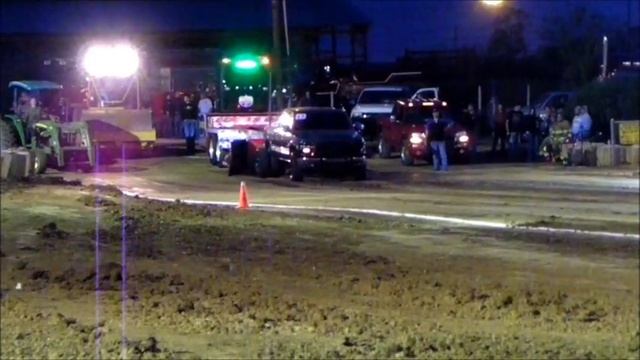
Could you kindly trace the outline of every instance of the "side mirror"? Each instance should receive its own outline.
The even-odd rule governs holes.
[[[358,122],[354,122],[353,125],[354,130],[360,133],[364,130],[364,125],[362,123]]]

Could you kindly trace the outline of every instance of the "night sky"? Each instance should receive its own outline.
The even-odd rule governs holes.
[[[292,15],[297,8],[305,8],[314,18],[290,17],[290,25],[307,26],[315,20],[325,23],[335,21],[346,23],[351,21],[346,13],[333,10],[338,2],[351,2],[371,23],[369,42],[369,57],[371,62],[390,62],[403,55],[405,49],[420,50],[444,50],[463,47],[471,47],[481,50],[485,49],[493,28],[493,22],[502,9],[483,6],[478,0],[315,0],[286,0]],[[8,28],[17,29],[22,32],[52,32],[65,33],[103,32],[154,29],[160,31],[175,31],[186,26],[190,30],[211,29],[217,26],[232,31],[251,26],[269,27],[271,23],[270,0],[253,0],[255,4],[249,12],[242,8],[242,1],[194,1],[188,8],[183,7],[186,2],[172,1],[135,1],[119,3],[124,6],[112,6],[115,2],[104,1],[88,2],[40,1],[19,1],[3,1],[3,10],[0,14],[3,32]],[[511,0],[528,14],[527,35],[528,50],[532,52],[540,45],[539,34],[543,21],[550,15],[569,15],[578,6],[583,5],[595,12],[601,13],[612,23],[618,22],[626,27],[629,13],[632,27],[640,24],[640,0]],[[12,15],[8,15],[7,4],[20,4],[22,9]],[[83,8],[86,17],[71,20],[75,8]],[[347,53],[348,39],[340,39],[337,50]],[[218,18],[220,12],[236,15]],[[26,21],[30,16],[34,21]]]
[[[456,25],[458,28],[458,47],[467,46],[481,49],[485,48],[492,31],[493,21],[500,9],[487,8],[475,0],[456,0],[452,1],[436,0],[351,0],[372,22],[370,37],[370,60],[375,62],[392,61],[403,54],[405,48],[420,50],[450,49],[454,47],[454,36]],[[515,0],[516,5],[526,11],[529,16],[528,33],[527,41],[531,52],[540,44],[538,36],[540,25],[548,14],[569,14],[576,6],[583,5],[595,12],[599,12],[611,21],[616,21],[627,24],[628,3],[631,3],[631,26],[638,26],[640,19],[640,0],[551,0]]]

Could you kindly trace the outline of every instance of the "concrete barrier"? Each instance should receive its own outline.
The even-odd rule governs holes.
[[[33,166],[34,156],[31,151],[24,149],[19,149],[13,150],[6,150],[2,152],[2,164],[1,173],[2,179],[21,179],[26,178],[33,174]]]
[[[2,180],[8,179],[10,172],[11,165],[12,159],[13,157],[11,152],[7,150],[2,150],[0,158],[1,158],[0,177]]]
[[[570,163],[574,165],[589,166],[597,166],[597,143],[581,142],[583,143],[569,144],[564,144],[565,149],[563,150],[569,157]]]
[[[599,144],[596,151],[597,161],[597,167],[606,167],[619,166],[625,162],[625,147],[620,145]]]
[[[626,146],[625,153],[625,162],[635,167],[640,167],[640,145],[632,145],[630,146]]]

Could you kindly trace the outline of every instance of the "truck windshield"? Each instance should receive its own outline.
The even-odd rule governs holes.
[[[370,90],[368,91],[363,91],[358,102],[361,104],[390,104],[406,96],[403,90]]]
[[[293,130],[297,130],[301,131],[308,130],[347,130],[352,128],[351,122],[345,113],[339,112],[312,112],[308,113],[295,113],[295,120]]]

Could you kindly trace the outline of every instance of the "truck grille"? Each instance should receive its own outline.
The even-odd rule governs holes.
[[[316,149],[316,157],[325,158],[343,158],[356,157],[361,156],[361,152],[360,145],[354,142],[334,141],[336,142],[325,142],[317,144]]]
[[[381,129],[380,128],[379,121],[389,115],[383,114],[367,114],[367,118],[360,118],[359,120],[364,126],[363,134],[362,134],[366,141],[373,141],[378,140]]]

